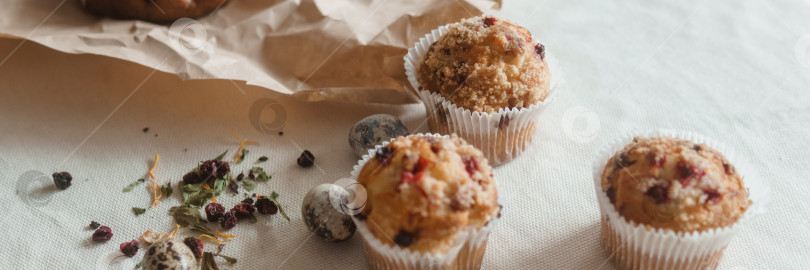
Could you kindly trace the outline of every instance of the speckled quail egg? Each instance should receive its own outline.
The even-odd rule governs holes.
[[[160,269],[171,270],[194,270],[198,269],[198,262],[190,248],[180,241],[167,239],[163,239],[152,244],[147,250],[143,260],[143,270],[156,270]]]
[[[340,209],[348,203],[349,194],[346,190],[339,186],[332,184],[321,184],[311,189],[304,198],[302,206],[302,213],[303,219],[309,230],[322,239],[331,242],[343,241],[351,237],[355,232],[357,228],[351,217]]]
[[[404,136],[409,134],[408,130],[401,120],[394,116],[386,114],[375,114],[364,118],[355,124],[350,131],[349,138],[349,143],[355,154],[359,157],[368,154],[368,150],[381,143],[400,136]]]

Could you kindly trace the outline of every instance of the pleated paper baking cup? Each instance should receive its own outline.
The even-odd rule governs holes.
[[[698,134],[688,132],[664,130],[656,130],[625,136],[609,144],[598,156],[593,168],[594,183],[602,219],[602,241],[616,267],[622,269],[716,269],[726,247],[733,238],[755,215],[763,213],[769,200],[768,186],[761,182],[743,156],[735,153],[732,149]],[[677,232],[667,229],[646,228],[647,226],[630,221],[619,215],[601,187],[601,174],[609,159],[637,137],[670,137],[705,144],[723,154],[735,167],[737,171],[744,179],[744,185],[748,192],[752,203],[743,215],[732,225],[700,232]]]
[[[427,112],[429,129],[434,133],[447,134],[455,133],[466,141],[482,151],[493,167],[509,162],[523,153],[532,141],[537,125],[539,115],[556,97],[558,88],[562,81],[562,73],[558,67],[556,59],[546,50],[545,57],[551,76],[550,93],[544,100],[525,108],[502,108],[493,113],[474,112],[453,104],[438,93],[434,93],[421,87],[417,79],[417,69],[422,58],[427,52],[432,44],[438,40],[451,24],[439,27],[419,40],[404,58],[406,74],[414,90],[424,104]]]
[[[455,243],[448,252],[443,254],[423,253],[394,245],[388,245],[379,240],[371,233],[365,220],[361,220],[354,215],[353,219],[357,227],[357,232],[362,236],[369,263],[372,269],[442,270],[451,269],[480,269],[482,264],[489,234],[497,223],[499,219],[495,217],[490,220],[487,225],[479,229],[471,226],[465,231],[456,235]],[[368,160],[374,157],[376,150],[389,144],[394,138],[372,149],[354,166],[351,177],[356,180]],[[432,136],[440,138],[450,138],[446,135],[432,134],[420,134],[406,136]]]

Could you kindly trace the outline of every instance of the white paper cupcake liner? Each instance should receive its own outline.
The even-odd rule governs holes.
[[[406,74],[411,85],[424,104],[427,112],[429,128],[432,132],[443,134],[450,134],[455,133],[482,151],[493,167],[506,163],[517,157],[530,145],[537,126],[537,120],[540,114],[557,96],[559,86],[562,82],[562,72],[558,66],[556,58],[547,51],[544,58],[547,63],[551,76],[550,93],[544,100],[525,108],[501,108],[498,112],[490,113],[473,112],[455,105],[437,93],[433,93],[425,89],[420,90],[416,71],[420,61],[427,52],[430,46],[439,39],[452,23],[434,30],[418,41],[408,52],[404,57]]]
[[[628,135],[614,141],[601,151],[593,167],[594,183],[602,218],[602,231],[603,243],[608,251],[612,252],[611,259],[618,268],[635,269],[695,269],[716,268],[724,249],[733,238],[755,215],[763,213],[769,200],[769,188],[757,177],[755,172],[743,156],[737,154],[731,149],[704,136],[689,132],[665,130],[657,130]],[[730,226],[700,232],[680,233],[667,229],[646,228],[645,225],[626,220],[614,209],[601,185],[601,174],[608,160],[632,141],[635,136],[644,137],[653,137],[662,136],[688,140],[697,143],[703,143],[724,155],[744,179],[744,186],[749,190],[749,199],[753,202],[743,215],[735,223]]]
[[[365,220],[361,220],[354,216],[352,217],[357,227],[357,232],[362,236],[370,265],[372,269],[480,269],[489,234],[498,222],[499,218],[495,217],[487,223],[487,225],[479,229],[471,226],[467,231],[461,232],[456,236],[456,244],[452,246],[448,252],[443,254],[423,253],[385,244],[374,236],[367,227],[374,224],[367,224]],[[394,138],[369,150],[368,154],[363,156],[351,173],[351,178],[356,181],[362,169],[368,160],[374,157],[377,149],[384,147],[396,138]],[[432,136],[440,138],[448,138],[450,136],[430,133],[424,134],[420,133],[410,135],[405,137],[418,136]],[[501,202],[499,197],[498,202]]]

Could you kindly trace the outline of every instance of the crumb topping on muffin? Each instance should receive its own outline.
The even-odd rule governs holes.
[[[480,229],[499,214],[500,208],[497,202],[497,191],[488,163],[480,151],[454,135],[449,138],[426,136],[399,137],[386,146],[378,149],[374,157],[370,158],[359,173],[358,182],[366,188],[368,199],[365,207],[359,218],[367,220],[369,230],[383,243],[421,252],[446,253],[455,242],[457,233],[467,230],[470,226]]]
[[[502,108],[524,108],[543,100],[550,94],[550,74],[545,59],[545,46],[535,42],[528,30],[504,20],[488,16],[470,18],[449,26],[446,32],[431,46],[419,64],[417,78],[422,88],[439,93],[457,106],[479,112],[493,113]]]
[[[602,188],[619,214],[629,220],[656,228],[669,229],[678,232],[704,231],[709,229],[730,226],[739,219],[751,203],[741,177],[721,153],[703,144],[667,137],[653,137],[651,138],[635,138],[633,142],[614,155],[608,162],[601,176]]]

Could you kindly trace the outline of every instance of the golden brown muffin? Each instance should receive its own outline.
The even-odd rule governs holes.
[[[359,218],[367,220],[367,226],[374,236],[385,244],[394,245],[421,252],[446,253],[455,243],[457,233],[465,231],[471,226],[479,230],[500,213],[500,207],[497,202],[496,184],[492,178],[491,169],[481,152],[455,136],[448,138],[428,136],[398,137],[385,147],[378,149],[374,157],[365,164],[358,177],[358,182],[365,187],[368,197],[366,207]]]
[[[543,100],[549,95],[551,79],[547,64],[544,60],[545,54],[544,46],[534,41],[529,31],[524,28],[507,21],[488,16],[470,18],[449,26],[447,30],[436,42],[432,44],[419,64],[417,78],[422,88],[439,93],[455,105],[474,111],[492,113],[501,108],[524,108]]]
[[[617,153],[609,160],[601,176],[602,188],[619,214],[629,220],[655,228],[668,229],[678,232],[705,231],[714,228],[729,226],[736,222],[751,204],[741,178],[733,167],[722,154],[703,144],[697,144],[689,141],[665,137],[654,137],[650,138],[635,138],[633,142]]]
[[[229,0],[81,0],[89,12],[102,16],[106,16],[118,19],[137,19],[159,23],[169,23],[181,18],[198,18],[207,15],[224,4]]]

